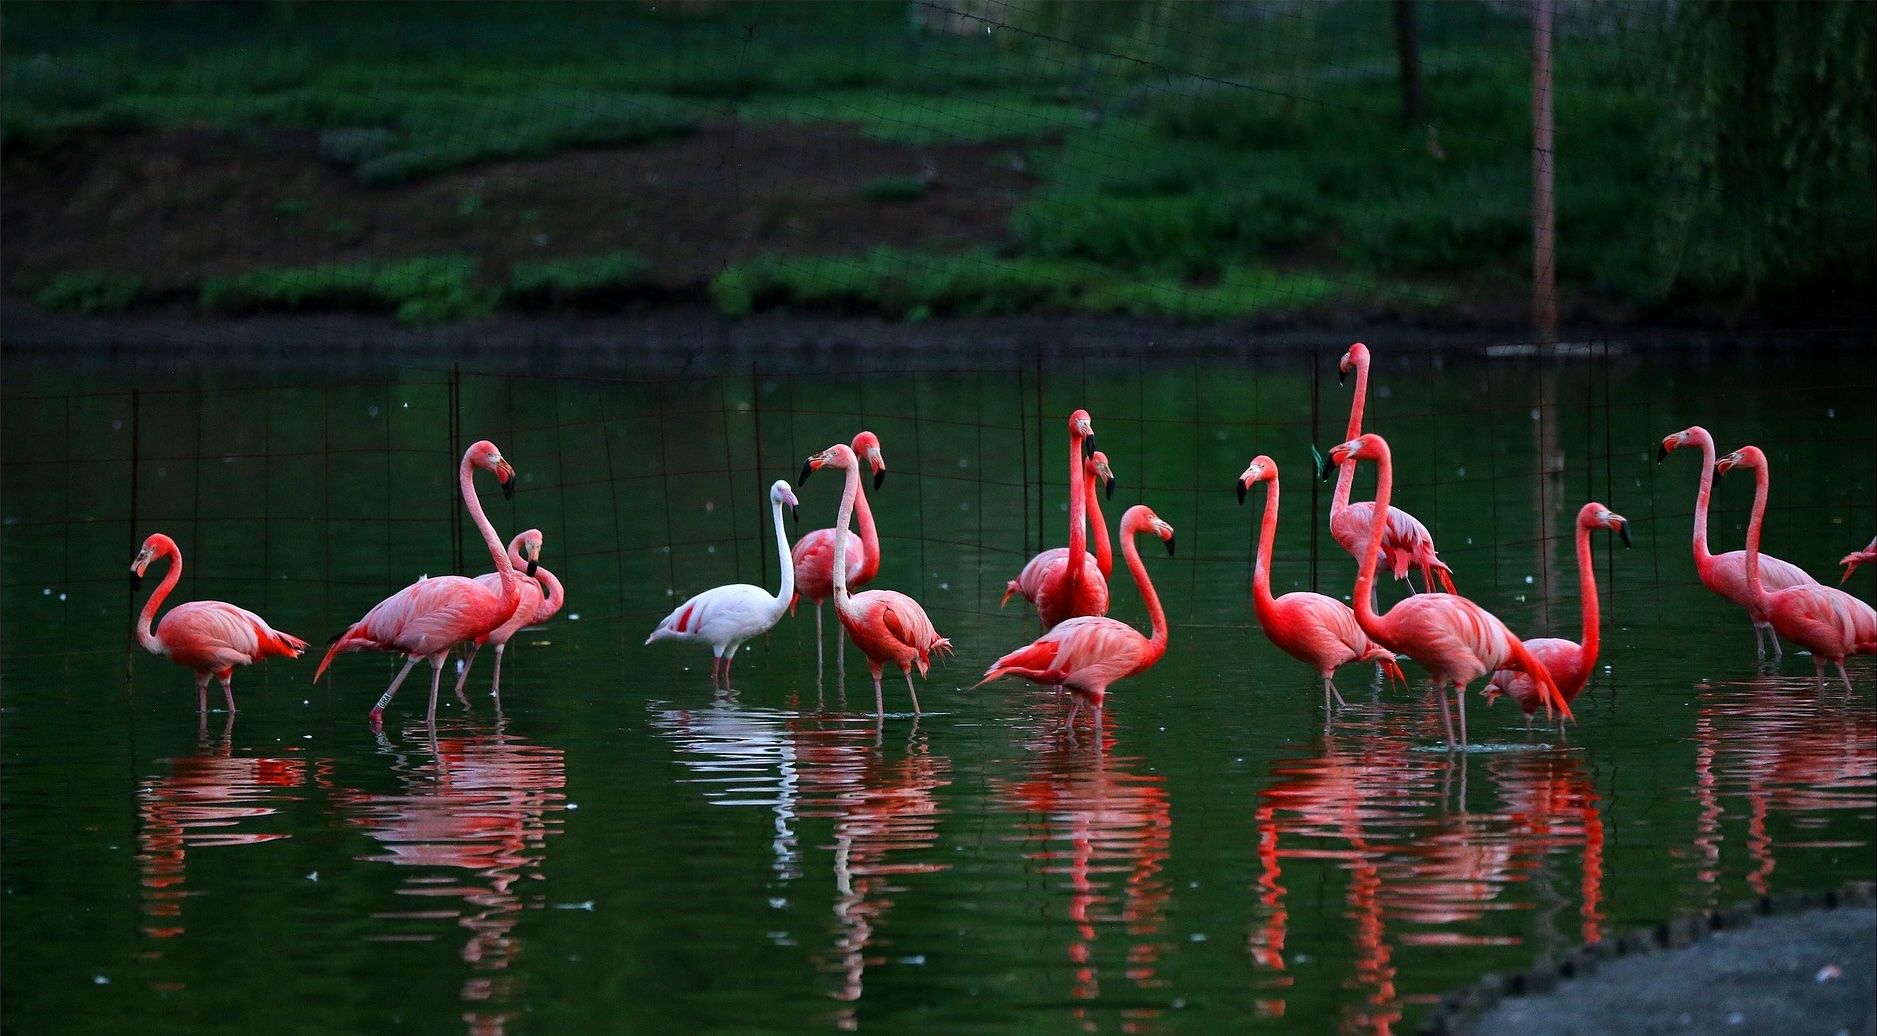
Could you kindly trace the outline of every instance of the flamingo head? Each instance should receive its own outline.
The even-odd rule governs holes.
[[[856,455],[848,445],[838,443],[806,459],[797,484],[804,484],[813,472],[824,467],[832,467],[843,470],[853,468],[857,463]]]
[[[139,587],[142,578],[151,562],[168,548],[174,550],[174,542],[162,533],[152,533],[142,544],[130,567],[130,583],[133,590]]]
[[[1085,409],[1078,409],[1069,416],[1069,429],[1072,437],[1080,440],[1082,444],[1082,453],[1085,460],[1092,457],[1095,451],[1095,443],[1091,417]]]
[[[886,476],[886,467],[878,438],[872,431],[863,431],[856,436],[851,447],[856,456],[866,460],[873,475],[872,487],[876,490],[882,486]]]
[[[536,572],[543,542],[543,535],[539,529],[529,529],[520,534],[517,538],[519,545],[519,553],[526,576],[533,577]]]
[[[1495,680],[1484,687],[1482,692],[1488,706],[1492,705],[1500,698],[1506,696],[1508,692]]]
[[[495,474],[502,487],[504,499],[512,499],[515,491],[515,472],[512,466],[505,460],[496,446],[488,440],[481,440],[470,446],[465,455],[465,462],[472,466]]]
[[[786,506],[790,508],[792,518],[799,523],[799,501],[786,480],[777,480],[772,484],[769,495],[772,503]]]
[[[1150,531],[1161,538],[1166,546],[1168,555],[1172,556],[1175,552],[1174,528],[1157,516],[1146,504],[1132,506],[1123,517],[1122,528],[1124,534]]]
[[[1387,456],[1388,451],[1386,443],[1380,436],[1373,433],[1366,433],[1356,438],[1333,447],[1329,452],[1320,477],[1327,481],[1330,472],[1351,460],[1379,460]]]
[[[1603,504],[1592,502],[1585,505],[1580,510],[1578,521],[1580,526],[1593,529],[1598,528],[1613,531],[1620,537],[1626,548],[1633,546],[1628,531],[1628,520],[1622,516],[1611,511]]]
[[[1766,466],[1766,459],[1762,451],[1755,446],[1747,445],[1719,459],[1716,465],[1716,472],[1723,476],[1735,468],[1759,469],[1764,470]]]
[[[1236,483],[1236,489],[1239,503],[1242,506],[1250,489],[1255,483],[1263,481],[1275,481],[1277,477],[1277,469],[1274,461],[1266,455],[1259,455],[1252,460],[1247,468],[1239,477]]]
[[[1094,451],[1087,462],[1087,468],[1092,474],[1103,482],[1106,499],[1112,499],[1116,483],[1116,479],[1112,472],[1107,456],[1102,452]]]
[[[1697,443],[1707,438],[1706,430],[1699,426],[1693,426],[1664,437],[1658,451],[1658,463],[1664,461],[1670,453],[1679,447]]]
[[[1344,383],[1350,372],[1367,365],[1369,353],[1365,343],[1355,342],[1347,349],[1339,361],[1338,370],[1338,377],[1339,383]]]

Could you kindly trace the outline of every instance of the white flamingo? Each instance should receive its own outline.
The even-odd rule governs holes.
[[[782,520],[782,508],[786,504],[794,515],[799,502],[786,480],[776,480],[769,493],[780,561],[781,577],[780,589],[774,596],[753,584],[732,584],[715,587],[695,595],[676,608],[652,632],[644,643],[668,639],[699,641],[710,644],[713,650],[713,688],[729,689],[729,670],[733,656],[742,643],[771,629],[785,613],[794,593],[794,568]]]

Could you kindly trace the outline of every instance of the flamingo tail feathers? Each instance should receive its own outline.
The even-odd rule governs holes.
[[[333,638],[327,651],[316,670],[313,682],[317,682],[323,675],[338,654],[352,649],[348,646],[354,638],[356,627],[352,627]]]
[[[1554,705],[1565,719],[1575,720],[1569,705],[1543,662],[1529,652],[1523,643],[1515,640],[1513,644],[1513,660],[1516,664],[1510,667],[1521,670],[1531,677],[1538,688],[1540,700],[1545,706],[1547,719],[1551,718]]]
[[[1033,675],[1047,671],[1057,655],[1060,645],[1055,641],[1043,640],[1014,651],[999,659],[973,688],[979,687],[1005,675]]]
[[[1380,665],[1390,682],[1391,688],[1397,680],[1404,688],[1408,686],[1409,682],[1405,674],[1394,657],[1389,657],[1380,661]]]

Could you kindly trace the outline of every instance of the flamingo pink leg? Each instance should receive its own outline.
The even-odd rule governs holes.
[[[481,646],[472,643],[454,688],[456,694],[460,697],[466,684],[470,670]]]
[[[432,684],[427,715],[427,724],[434,727],[441,677],[441,672],[443,665],[447,658],[447,652],[440,652],[432,656],[431,661],[433,672]]]
[[[491,693],[491,697],[499,697],[499,688],[501,669],[506,644],[497,644],[494,650],[495,654],[493,665],[493,673]]]
[[[408,659],[405,665],[395,677],[369,714],[370,720],[375,725],[382,723],[382,714],[393,698],[398,689],[420,658],[414,655]]]
[[[207,708],[206,700],[207,688],[211,676],[210,672],[204,670],[198,672],[196,682],[199,700],[199,713],[206,714]]]
[[[911,675],[910,668],[902,670],[908,686],[915,716],[922,715],[913,682]]]
[[[228,712],[232,715],[236,710],[232,690],[232,669],[226,669],[217,675],[223,687]]]

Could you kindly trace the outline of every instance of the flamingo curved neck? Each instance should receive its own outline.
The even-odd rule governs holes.
[[[1356,356],[1356,382],[1351,404],[1351,410],[1344,441],[1351,441],[1360,435],[1365,410],[1368,387],[1370,362],[1366,352]],[[1348,508],[1356,470],[1356,462],[1353,458],[1341,465],[1332,501],[1332,513]]]
[[[862,558],[862,567],[856,578],[863,584],[872,580],[878,573],[881,554],[877,530],[863,482],[856,478],[856,494],[854,508],[854,518],[859,536],[865,548]]]
[[[1089,524],[1092,528],[1093,550],[1098,568],[1105,580],[1113,574],[1113,551],[1108,531],[1100,507],[1096,475],[1091,471],[1087,476],[1084,488]]]
[[[1764,463],[1755,466],[1756,489],[1754,502],[1746,537],[1746,574],[1749,593],[1757,601],[1765,601],[1770,595],[1764,588],[1760,571],[1760,543],[1770,478]]]
[[[550,570],[537,565],[535,576],[543,585],[544,593],[542,602],[537,611],[537,621],[543,621],[557,613],[564,606],[565,600],[564,589],[560,581]]]
[[[1254,567],[1252,588],[1254,609],[1262,626],[1269,626],[1276,618],[1275,599],[1271,590],[1270,572],[1279,505],[1278,481],[1274,478],[1269,481],[1267,498],[1260,528],[1260,536]]]
[[[1577,526],[1575,543],[1579,575],[1583,631],[1580,643],[1581,670],[1587,673],[1590,666],[1595,663],[1600,648],[1600,611],[1590,538],[1590,526],[1580,521]]]
[[[1702,467],[1695,506],[1693,533],[1693,552],[1698,565],[1705,565],[1712,557],[1709,544],[1709,513],[1710,499],[1715,479],[1716,453],[1712,438],[1703,432],[1698,439],[1702,454]]]
[[[858,463],[845,467],[843,494],[837,517],[835,529],[833,569],[833,596],[837,613],[853,614],[846,572],[847,536],[856,500],[860,490]]]
[[[1383,616],[1376,613],[1370,604],[1389,503],[1392,495],[1392,459],[1387,445],[1377,440],[1378,444],[1376,493],[1367,546],[1360,564],[1358,579],[1354,591],[1353,607],[1359,626],[1373,637],[1381,627]]]
[[[794,593],[794,566],[783,522],[783,502],[779,499],[772,499],[772,517],[778,550],[780,573],[780,587],[775,599],[774,611],[778,617],[785,610]]]
[[[1077,432],[1071,434],[1069,442],[1070,470],[1069,486],[1070,498],[1067,579],[1069,586],[1078,585],[1082,580],[1082,569],[1087,552],[1087,504],[1085,491],[1085,462],[1082,456],[1083,437]]]
[[[157,557],[168,557],[170,565],[162,580],[153,592],[140,614],[136,632],[137,638],[141,646],[154,653],[163,653],[165,644],[153,633],[152,628],[156,613],[163,602],[179,582],[182,574],[183,563],[180,551],[173,542],[165,541],[159,547]]]
[[[459,487],[465,506],[482,537],[493,561],[502,586],[501,598],[507,614],[511,614],[519,604],[521,596],[520,578],[484,512],[473,486],[473,466],[467,453],[459,467]]]
[[[1149,613],[1152,630],[1149,653],[1143,662],[1148,663],[1159,658],[1165,651],[1168,639],[1168,628],[1163,608],[1138,551],[1136,536],[1140,528],[1123,529],[1122,549],[1126,563],[1136,583]]]

